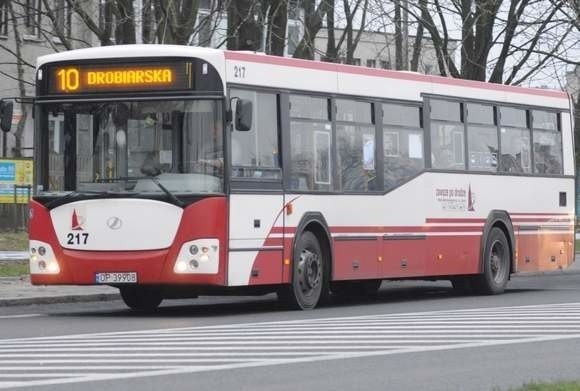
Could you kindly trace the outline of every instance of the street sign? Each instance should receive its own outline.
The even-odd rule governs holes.
[[[0,204],[14,204],[16,195],[16,203],[21,204],[27,204],[32,193],[33,179],[33,162],[31,158],[16,158],[10,159],[0,158]]]

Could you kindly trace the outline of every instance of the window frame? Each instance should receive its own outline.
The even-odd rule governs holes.
[[[428,124],[425,120],[425,116],[428,110],[425,110],[425,101],[421,101],[415,102],[411,101],[393,100],[380,100],[380,121],[377,119],[378,126],[380,127],[381,149],[380,157],[383,170],[381,174],[382,176],[381,184],[383,193],[387,193],[392,191],[412,180],[423,173],[429,170],[427,158],[428,152],[427,139],[430,138]],[[423,162],[423,168],[415,174],[405,179],[395,186],[389,189],[385,189],[385,183],[384,172],[385,168],[384,151],[384,133],[388,126],[407,131],[415,131],[422,134]],[[418,109],[419,113],[419,122],[418,127],[405,125],[385,123],[385,114],[383,104],[392,105],[404,106]]]
[[[528,122],[530,133],[530,140],[531,144],[530,148],[532,169],[532,174],[536,176],[557,177],[565,175],[564,172],[564,139],[562,131],[562,111],[545,108],[546,109],[538,108],[528,108]],[[561,164],[562,172],[558,174],[548,174],[536,172],[534,136],[534,132],[551,133],[560,135],[561,159]],[[542,111],[556,114],[556,128],[555,130],[540,128],[535,128],[534,123],[534,111]]]
[[[281,138],[283,151],[282,167],[283,173],[283,188],[286,193],[305,194],[335,194],[339,193],[336,189],[337,178],[336,157],[336,121],[335,110],[333,110],[335,96],[332,94],[321,93],[299,90],[284,90],[284,97],[281,101],[280,110],[282,118],[282,134]],[[293,189],[291,186],[292,181],[291,170],[292,165],[291,132],[291,121],[305,123],[317,123],[328,122],[331,126],[330,130],[331,142],[329,154],[330,162],[330,181],[329,190],[305,190]],[[322,98],[327,100],[327,119],[315,118],[291,117],[291,95],[298,95],[316,98]],[[287,110],[283,109],[287,106]]]
[[[280,173],[279,178],[270,178],[238,177],[234,176],[232,171],[233,167],[232,161],[228,158],[226,173],[227,182],[229,182],[229,189],[235,192],[251,191],[253,193],[269,193],[273,192],[278,193],[282,192],[284,188],[285,178],[286,174],[284,157],[286,156],[284,149],[286,144],[283,140],[284,135],[283,128],[283,119],[284,115],[281,110],[283,102],[282,95],[285,94],[281,90],[273,88],[264,88],[252,86],[230,83],[227,87],[227,110],[232,110],[231,99],[231,90],[242,90],[260,93],[272,94],[276,96],[276,107],[277,111],[276,116],[278,148],[278,158]],[[231,157],[232,149],[232,138],[235,131],[233,121],[226,128],[226,134],[224,140],[226,144],[226,155]]]
[[[425,169],[441,172],[460,173],[465,172],[465,173],[469,172],[468,164],[469,159],[468,152],[468,139],[466,117],[466,106],[469,101],[461,98],[435,95],[427,95],[423,95],[424,99],[423,119],[425,159]],[[433,167],[432,154],[432,144],[431,139],[433,122],[451,124],[461,125],[463,129],[463,160],[464,168],[460,169],[440,168]],[[431,120],[431,100],[442,100],[447,102],[451,102],[459,104],[460,110],[459,122],[455,121],[437,119]]]
[[[565,174],[566,158],[564,155],[564,150],[563,115],[570,115],[570,109],[564,108],[558,108],[535,105],[518,104],[508,103],[504,101],[479,99],[475,98],[466,98],[428,93],[421,93],[424,105],[429,99],[452,100],[462,102],[465,106],[469,103],[475,104],[490,105],[494,106],[494,114],[498,131],[498,147],[500,155],[502,154],[501,129],[500,107],[504,107],[523,110],[527,111],[526,119],[527,125],[526,129],[530,130],[530,163],[532,169],[530,173],[511,173],[502,171],[501,158],[498,164],[498,172],[478,171],[473,171],[465,170],[465,174],[488,175],[515,176],[550,178],[572,178],[573,176],[569,174]],[[559,131],[562,135],[562,174],[541,174],[534,171],[535,164],[533,150],[533,129],[531,121],[531,112],[535,110],[553,112],[557,114]],[[432,167],[431,156],[431,142],[430,138],[431,122],[429,114],[427,110],[423,110],[423,117],[425,134],[430,136],[425,138],[425,143],[424,147],[426,151],[425,162],[426,171],[457,173],[462,171],[437,169]],[[520,129],[524,128],[503,125],[507,128]]]
[[[493,103],[477,102],[470,100],[463,100],[465,132],[467,136],[465,145],[467,153],[466,168],[466,172],[471,173],[497,174],[501,172],[501,129],[498,118],[499,114],[499,106]],[[497,150],[497,165],[495,171],[471,169],[470,164],[469,137],[470,130],[469,125],[471,124],[475,127],[482,127],[495,128],[496,132]],[[490,106],[492,110],[492,123],[470,122],[469,117],[469,105]]]
[[[378,147],[382,146],[382,129],[378,119],[383,117],[378,113],[378,107],[382,107],[380,101],[353,96],[336,95],[331,100],[332,106],[331,106],[333,121],[333,132],[335,140],[333,146],[334,151],[333,153],[335,161],[335,191],[340,194],[358,195],[373,194],[383,194],[384,169],[383,156],[378,152],[383,150]],[[374,129],[375,153],[375,178],[376,189],[364,191],[337,189],[337,185],[342,183],[342,172],[339,171],[338,163],[340,159],[338,147],[338,142],[337,137],[338,133],[337,126],[349,126],[362,127]],[[370,118],[370,122],[336,120],[338,107],[337,100],[344,100],[359,103],[369,104],[371,109]]]
[[[494,100],[488,100],[422,93],[421,100],[407,100],[309,91],[270,87],[262,87],[231,83],[228,87],[228,98],[230,89],[243,89],[278,94],[278,136],[282,181],[256,178],[242,179],[245,187],[241,187],[238,179],[228,177],[230,188],[236,191],[255,193],[275,193],[320,195],[329,194],[370,195],[384,195],[396,189],[425,172],[439,172],[472,175],[527,176],[544,177],[570,177],[564,174],[552,175],[534,173],[533,148],[533,130],[530,124],[530,138],[532,173],[512,173],[502,172],[501,159],[499,158],[497,171],[469,170],[469,138],[467,104],[474,104],[493,106],[494,124],[498,133],[498,148],[500,157],[502,152],[501,131],[502,126],[499,117],[499,111],[502,106],[525,110],[529,113],[533,110],[551,111],[557,113],[559,131],[562,135],[562,147],[564,151],[564,139],[562,131],[562,117],[570,110],[536,106],[506,103]],[[323,120],[290,117],[290,95],[304,95],[316,98],[326,98],[329,102],[329,117],[328,121],[331,125],[331,173],[332,183],[331,190],[300,190],[291,188],[290,121],[295,120],[303,122],[319,122]],[[370,124],[336,120],[336,100],[350,100],[372,104],[375,130],[375,160],[378,190],[359,192],[344,191],[337,189],[341,174],[338,169],[337,124],[355,124],[368,126]],[[400,129],[420,130],[423,137],[424,166],[422,170],[391,189],[384,189],[384,180],[383,131],[388,124],[383,124],[383,115],[382,104],[400,105],[420,108],[420,128],[397,125]],[[455,102],[461,104],[461,116],[464,141],[463,156],[466,168],[458,170],[433,168],[431,156],[431,127],[430,110],[425,109],[431,99]],[[230,149],[230,134],[225,140]],[[564,168],[565,157],[562,150],[562,167]],[[434,120],[442,122],[460,123],[453,121]]]
[[[25,31],[23,34],[23,39],[31,41],[37,41],[41,39],[41,35],[42,13],[43,13],[42,6],[42,0],[27,0],[24,6],[24,11],[26,15],[24,19],[24,27]],[[34,28],[32,34],[29,29]],[[27,12],[31,9],[33,10],[31,13]]]

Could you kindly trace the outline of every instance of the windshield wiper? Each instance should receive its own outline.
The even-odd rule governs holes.
[[[148,177],[150,176],[144,178],[146,178],[151,179],[171,200],[175,204],[180,207],[184,207],[185,203],[180,200],[164,186],[161,184],[157,177]]]
[[[157,177],[153,176],[145,176],[141,177],[120,177],[115,180],[123,180],[130,181],[146,179],[150,179],[172,202],[174,204],[180,207],[184,207],[185,203],[180,200],[163,185],[160,182]]]

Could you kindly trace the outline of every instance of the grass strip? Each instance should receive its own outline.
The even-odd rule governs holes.
[[[28,251],[28,233],[23,231],[22,232],[0,231],[0,251]]]
[[[537,383],[536,382],[528,383],[518,388],[510,388],[510,391],[580,391],[580,380],[575,382],[569,382]]]
[[[0,261],[0,277],[14,277],[27,276],[29,273],[29,262],[24,260],[20,261]]]

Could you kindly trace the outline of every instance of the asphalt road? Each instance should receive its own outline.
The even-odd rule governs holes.
[[[501,390],[535,380],[580,380],[580,273],[514,277],[506,294],[492,297],[456,297],[447,282],[406,282],[384,283],[378,300],[362,302],[345,302],[306,312],[281,311],[273,297],[243,298],[204,298],[187,301],[169,301],[154,315],[132,313],[120,302],[69,304],[0,308],[0,389],[85,390],[298,390]]]

